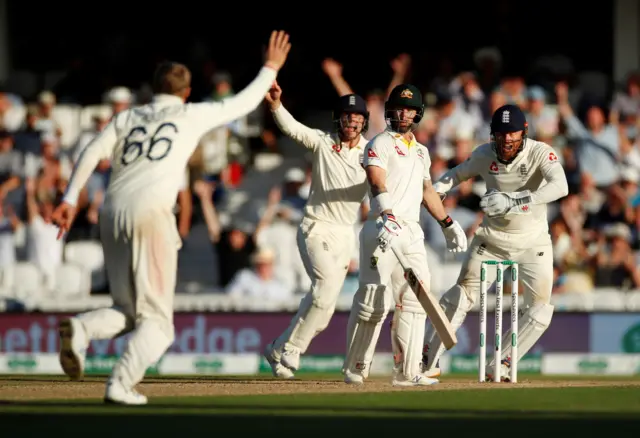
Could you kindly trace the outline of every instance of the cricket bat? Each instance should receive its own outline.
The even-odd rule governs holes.
[[[449,350],[457,344],[457,337],[449,321],[439,303],[428,290],[425,286],[423,280],[419,278],[416,272],[409,265],[407,260],[401,250],[392,245],[392,249],[396,257],[404,270],[407,281],[430,319],[432,324],[447,350]]]

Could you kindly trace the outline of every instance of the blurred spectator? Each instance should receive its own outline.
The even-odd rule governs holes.
[[[0,268],[7,268],[13,265],[17,261],[16,258],[15,231],[22,225],[19,218],[15,213],[12,207],[5,207],[0,202]]]
[[[14,102],[8,94],[4,92],[0,92],[0,130],[11,132],[17,131],[23,123],[24,113],[20,107]]]
[[[56,197],[48,193],[38,193],[35,179],[27,179],[26,184],[27,226],[27,260],[37,266],[46,277],[48,285],[52,283],[57,267],[62,263],[63,253],[63,241],[57,238],[59,230],[51,221],[51,217],[55,205],[60,202],[61,196]]]
[[[598,240],[598,250],[592,261],[594,270],[595,284],[596,287],[612,287],[620,289],[640,288],[640,271],[637,265],[629,243],[631,236],[628,226],[624,224],[615,224],[606,228]]]
[[[568,86],[564,83],[557,83],[556,91],[559,112],[567,128],[567,135],[573,142],[578,164],[582,172],[589,172],[600,189],[616,182],[619,176],[618,165],[620,140],[617,127],[606,124],[605,115],[602,109],[595,105],[589,106],[586,113],[586,126],[576,117],[568,99]]]
[[[62,133],[60,126],[53,116],[53,110],[56,104],[56,96],[50,91],[42,91],[38,97],[38,118],[35,125],[36,130],[44,134],[52,134],[59,138],[61,137]]]
[[[275,255],[272,250],[264,248],[259,250],[251,256],[252,268],[244,268],[236,274],[231,282],[226,289],[228,295],[232,297],[249,297],[258,299],[266,302],[285,301],[293,297],[293,290],[274,277],[274,265]]]
[[[15,146],[16,150],[23,154],[40,154],[41,150],[40,138],[42,134],[37,130],[38,114],[38,108],[33,105],[29,105],[27,108],[26,118],[24,126],[14,134]]]
[[[610,120],[612,124],[625,123],[635,124],[640,113],[640,72],[633,72],[627,76],[626,86],[624,90],[615,94],[611,107]]]
[[[536,140],[552,144],[555,137],[558,133],[558,117],[557,112],[546,105],[546,94],[543,88],[538,86],[533,86],[528,89],[528,102],[526,114],[529,125],[528,132],[529,137]]]
[[[111,106],[112,114],[115,115],[129,108],[133,102],[133,96],[130,90],[126,87],[118,86],[120,87],[115,87],[110,90],[107,95],[107,101]]]

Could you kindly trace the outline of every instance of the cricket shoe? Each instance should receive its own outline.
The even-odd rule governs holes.
[[[360,374],[353,373],[349,370],[345,370],[344,373],[344,382],[348,384],[355,385],[359,386],[364,384],[364,377]]]
[[[275,341],[265,347],[263,354],[265,358],[268,362],[271,367],[273,375],[276,377],[284,379],[293,379],[294,375],[293,371],[285,366],[280,362],[282,356],[281,355],[274,346]]]
[[[428,378],[437,378],[441,376],[441,369],[439,365],[439,359],[438,361],[433,368],[429,368],[427,363],[426,362],[426,358],[424,358],[420,365],[421,369],[421,375]]]
[[[133,389],[129,389],[124,386],[120,379],[110,377],[107,383],[104,399],[105,404],[130,405],[146,405],[148,401],[147,397],[139,393]]]
[[[72,317],[61,321],[59,325],[60,348],[59,359],[61,367],[65,374],[73,380],[78,380],[83,379],[86,354],[89,342],[85,331],[80,321],[76,318]]]
[[[501,382],[510,382],[511,357],[507,356],[506,358],[501,361]],[[493,382],[493,373],[486,373],[486,381]]]
[[[293,372],[297,371],[300,367],[300,350],[294,347],[289,347],[285,346],[280,360],[282,364]]]
[[[433,378],[427,377],[423,374],[419,374],[409,380],[405,377],[400,369],[394,369],[393,373],[392,386],[405,387],[428,386],[438,384],[440,380]]]

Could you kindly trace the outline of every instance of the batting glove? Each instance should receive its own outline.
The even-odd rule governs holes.
[[[389,213],[390,214],[383,214],[383,219],[381,227],[377,238],[379,246],[383,252],[387,250],[390,246],[392,240],[396,237],[402,232],[402,228],[397,221],[394,215]]]

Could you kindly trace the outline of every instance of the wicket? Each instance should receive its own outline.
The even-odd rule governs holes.
[[[518,347],[517,343],[518,329],[518,263],[513,261],[483,261],[481,265],[480,286],[480,312],[479,321],[480,325],[479,336],[479,382],[485,382],[486,378],[486,327],[487,305],[487,266],[496,266],[496,295],[495,318],[495,344],[494,357],[495,361],[493,378],[493,382],[501,382],[502,338],[502,322],[504,275],[505,268],[510,266],[512,283],[511,296],[511,352],[510,383],[517,383],[517,369]]]

